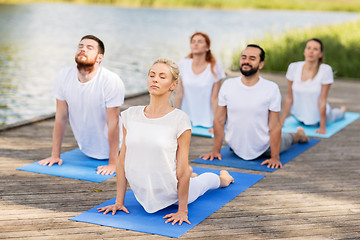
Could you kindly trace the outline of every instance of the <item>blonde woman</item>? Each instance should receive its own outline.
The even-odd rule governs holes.
[[[326,125],[343,118],[346,110],[344,106],[332,110],[330,106],[327,102],[327,98],[330,87],[334,80],[332,68],[328,65],[323,63],[324,55],[323,45],[320,39],[313,38],[307,41],[304,51],[305,61],[296,62],[289,65],[286,75],[288,82],[288,90],[281,119],[281,124],[283,125],[286,118],[291,109],[291,114],[299,121],[307,125],[319,125],[319,129],[315,130],[318,134],[326,134]]]
[[[191,52],[187,57],[187,58],[179,62],[181,81],[179,82],[175,97],[175,107],[180,108],[189,116],[193,126],[200,126],[209,128],[211,133],[212,131],[214,116],[217,107],[218,95],[221,84],[221,80],[225,78],[225,73],[220,64],[217,62],[210,49],[210,39],[207,34],[200,32],[195,32],[190,39],[190,44]]]
[[[206,173],[190,178],[192,174],[192,169],[188,164],[188,158],[191,133],[190,121],[184,112],[170,106],[169,101],[170,95],[177,85],[179,77],[179,69],[175,63],[167,59],[157,59],[149,69],[147,82],[150,95],[150,104],[146,106],[138,106],[132,107],[122,113],[123,123],[123,143],[117,163],[117,196],[115,204],[99,208],[99,212],[115,214],[117,210],[129,213],[128,209],[124,206],[126,188],[128,182],[137,200],[148,213],[153,213],[174,204],[178,204],[178,212],[164,216],[165,222],[180,225],[184,222],[190,223],[188,216],[188,204],[194,201],[208,190],[227,186],[234,181],[228,172],[224,170],[220,171],[220,176],[212,173]]]

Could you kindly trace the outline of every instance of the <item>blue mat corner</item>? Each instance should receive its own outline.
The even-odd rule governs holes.
[[[97,168],[98,166],[107,165],[109,160],[98,160],[91,158],[87,156],[78,149],[75,149],[61,154],[61,159],[63,160],[63,164],[60,166],[56,164],[50,167],[40,165],[36,162],[16,169],[19,170],[43,174],[68,178],[81,180],[93,182],[102,182],[111,178],[115,176],[115,174],[109,175],[104,175],[96,174]]]
[[[328,138],[329,138],[336,133],[360,117],[360,113],[348,112],[346,112],[345,115],[344,119],[339,120],[332,123],[326,126],[326,134],[320,134],[316,133],[316,130],[320,127],[318,126],[308,126],[301,123],[295,118],[293,116],[289,116],[285,121],[282,130],[282,132],[296,132],[296,128],[300,126],[304,128],[306,135],[311,137]]]
[[[192,135],[206,137],[213,138],[214,136],[214,134],[213,133],[209,133],[209,131],[208,131],[210,128],[199,126],[192,126],[191,133]]]
[[[131,190],[126,192],[125,205],[130,213],[118,212],[114,215],[108,214],[98,213],[97,208],[109,205],[115,203],[115,198],[109,200],[77,216],[70,219],[71,220],[124,229],[177,238],[181,236],[194,227],[231,200],[263,178],[265,175],[259,175],[236,172],[229,172],[234,178],[234,183],[229,185],[227,188],[222,188],[209,191],[188,206],[188,215],[191,225],[184,223],[180,226],[178,224],[172,225],[169,223],[165,224],[165,219],[162,219],[163,216],[177,211],[177,206],[173,205],[167,208],[151,214],[147,213],[137,201]],[[199,174],[206,172],[211,172],[219,174],[220,170],[210,169],[205,168],[193,167],[194,171]]]
[[[232,151],[230,151],[230,146],[224,146],[220,152],[222,156],[222,160],[215,159],[211,161],[209,160],[204,160],[200,157],[192,162],[197,163],[212,165],[231,167],[236,168],[243,169],[260,171],[269,172],[273,172],[278,169],[272,168],[268,168],[267,165],[260,165],[267,158],[258,158],[254,160],[244,160],[240,158]],[[280,160],[283,166],[294,158],[308,149],[320,141],[321,140],[310,138],[308,143],[299,144],[295,144],[288,150],[280,154]]]

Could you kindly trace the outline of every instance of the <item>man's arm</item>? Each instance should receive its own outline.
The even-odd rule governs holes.
[[[267,164],[269,169],[270,168],[282,168],[282,164],[281,164],[279,155],[281,140],[281,124],[279,118],[279,112],[277,112],[269,111],[269,130],[270,140],[271,158],[266,160],[261,163],[261,165],[263,165]]]
[[[108,128],[109,153],[109,165],[99,166],[97,170],[97,174],[106,175],[110,175],[116,172],[116,160],[118,156],[119,152],[119,121],[120,107],[114,107],[112,108],[107,108],[106,111],[106,120]]]
[[[219,158],[217,159],[221,160],[221,156],[220,151],[222,144],[224,136],[224,126],[226,121],[227,115],[227,107],[225,106],[218,106],[216,110],[216,112],[214,120],[214,138],[213,151],[210,153],[204,154],[199,157],[203,158],[205,160],[212,160],[215,158]]]
[[[56,102],[56,110],[54,127],[53,132],[53,137],[52,152],[51,157],[39,161],[39,164],[44,166],[48,164],[50,166],[54,165],[52,164],[58,163],[58,165],[61,165],[63,161],[60,158],[61,147],[63,139],[64,134],[66,129],[66,125],[68,120],[68,106],[66,102],[67,101],[62,101],[57,99]]]

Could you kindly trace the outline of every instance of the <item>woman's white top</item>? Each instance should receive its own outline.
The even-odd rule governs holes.
[[[320,112],[318,102],[321,93],[321,89],[323,84],[332,84],[334,80],[332,68],[326,64],[320,64],[318,72],[314,78],[304,81],[301,80],[302,73],[303,67],[305,63],[303,60],[299,62],[291,63],[288,68],[286,75],[287,79],[293,82],[292,88],[293,94],[293,104],[291,109],[291,113],[295,116],[295,118],[307,125],[311,125],[316,124],[320,122]],[[328,114],[331,109],[328,103],[326,103],[326,113]]]
[[[192,69],[193,59],[185,59],[179,62],[180,74],[184,91],[181,108],[189,116],[193,126],[213,127],[213,114],[211,102],[211,96],[214,83],[226,77],[225,73],[220,64],[216,63],[214,67],[215,76],[211,70],[211,65],[209,64],[203,72],[199,74],[195,74]]]
[[[254,86],[246,86],[242,81],[240,77],[225,80],[219,92],[219,99],[218,106],[227,106],[227,118],[225,132],[225,140],[238,156],[246,160],[252,160],[256,158],[266,151],[270,146],[269,123],[269,111],[280,112],[281,108],[281,96],[279,88],[276,83],[259,77],[259,81]]]
[[[178,146],[177,140],[185,130],[191,129],[191,125],[188,117],[183,111],[176,109],[162,117],[153,119],[147,118],[144,113],[145,106],[134,106],[122,112],[123,124],[127,132],[125,142],[126,146],[125,165],[125,174],[129,184],[137,200],[144,208],[147,212],[152,213],[178,202],[178,198],[176,168],[177,164],[176,154]]]

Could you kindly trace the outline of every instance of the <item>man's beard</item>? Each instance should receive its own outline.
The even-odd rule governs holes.
[[[258,72],[259,66],[258,66],[255,68],[248,64],[244,64],[240,66],[240,71],[243,75],[248,77],[249,76],[256,74]],[[250,70],[244,71],[246,70],[242,70],[242,67],[246,65],[246,66],[250,66]]]
[[[92,72],[94,68],[94,66],[96,62],[96,58],[92,59],[88,59],[88,56],[86,55],[85,54],[86,58],[85,60],[79,59],[79,55],[81,54],[77,54],[75,57],[75,62],[77,63],[77,67],[79,71],[82,70],[84,70],[88,72]]]

